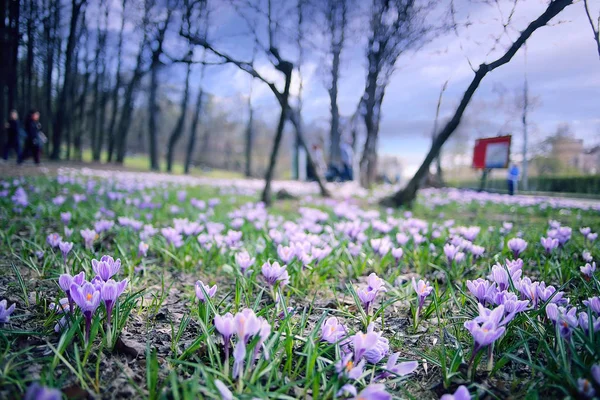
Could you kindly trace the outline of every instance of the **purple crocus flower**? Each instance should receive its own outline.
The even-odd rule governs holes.
[[[413,372],[417,369],[418,365],[418,361],[412,361],[396,363],[401,353],[398,352],[391,355],[388,359],[385,369],[386,371],[380,374],[376,379],[382,379],[390,377],[399,376],[405,376]]]
[[[59,247],[58,246],[62,239],[60,235],[57,233],[53,233],[49,235],[48,235],[46,240],[49,245],[53,248]]]
[[[138,246],[138,257],[146,257],[149,247],[149,245],[143,241],[141,241]]]
[[[168,245],[172,245],[176,248],[180,248],[183,244],[183,240],[182,236],[176,229],[171,227],[166,227],[168,228],[163,228],[161,229],[161,233],[165,239]]]
[[[444,246],[443,250],[447,260],[447,261],[450,266],[455,259],[456,255],[460,252],[460,248],[452,244],[449,243]]]
[[[503,266],[499,264],[492,265],[492,270],[491,274],[487,278],[494,282],[498,285],[498,289],[501,291],[508,289],[510,281],[509,279],[509,275],[507,271]]]
[[[74,230],[66,226],[64,228],[64,233],[66,238],[70,238],[72,235],[74,231]]]
[[[95,230],[87,229],[83,229],[85,230],[79,230],[81,235],[84,240],[85,246],[87,249],[91,249],[94,241],[98,239],[98,235]]]
[[[590,314],[589,316],[587,312],[581,312],[578,316],[578,323],[581,328],[587,333],[588,333],[590,325]],[[591,317],[591,321],[592,329],[595,333],[596,332],[600,329],[600,318],[596,318],[592,316]]]
[[[472,295],[476,297],[479,303],[484,304],[493,302],[494,297],[498,291],[495,283],[493,283],[488,280],[479,277],[476,281],[467,280],[466,284],[468,288]]]
[[[89,340],[89,337],[93,314],[100,305],[100,291],[95,288],[91,283],[87,282],[81,286],[72,283],[70,291],[74,301],[79,307],[84,315],[86,324],[85,331],[85,338],[86,344]]]
[[[391,400],[392,396],[386,390],[384,384],[374,384],[370,384],[357,395],[353,400]]]
[[[442,400],[471,400],[471,396],[466,386],[462,385],[458,387],[458,389],[452,394],[445,394],[439,399]]]
[[[418,308],[417,315],[419,314],[424,304],[425,300],[431,293],[434,287],[430,285],[428,281],[420,280],[419,279],[418,284],[413,276],[412,281],[412,286],[416,293],[418,297]]]
[[[62,212],[60,213],[61,221],[64,223],[62,224],[68,225],[71,220],[71,213],[69,212]]]
[[[503,291],[497,293],[494,298],[494,302],[495,304],[504,306],[505,315],[512,315],[526,310],[528,305],[529,305],[529,301],[525,300],[519,300],[517,296],[513,293],[507,291]]]
[[[277,248],[277,253],[282,262],[286,264],[290,263],[295,257],[295,249],[291,246],[282,246],[280,243]]]
[[[236,254],[235,257],[236,262],[242,273],[243,274],[245,274],[248,269],[249,268],[253,265],[255,261],[254,257],[251,258],[247,251],[243,251]]]
[[[556,292],[556,288],[550,285],[546,287],[546,283],[542,282],[537,286],[538,299],[545,302],[549,300],[553,303],[562,304],[567,303],[567,300],[563,298],[565,292]]]
[[[25,394],[24,400],[62,400],[63,396],[61,391],[57,389],[45,387],[36,382],[35,382],[30,385]]]
[[[375,333],[377,336],[377,340],[374,346],[370,349],[365,351],[364,357],[368,362],[372,364],[376,364],[380,361],[388,354],[389,350],[389,342],[387,338],[383,337],[381,332],[374,332],[374,326],[372,322],[368,327],[367,333]]]
[[[548,319],[552,321],[559,329],[561,336],[567,339],[571,336],[572,330],[578,327],[579,323],[577,316],[577,310],[574,306],[568,310],[566,308],[557,306],[555,303],[551,303],[546,306],[546,312]]]
[[[72,250],[73,246],[73,243],[71,242],[65,242],[61,241],[59,244],[59,249],[60,249],[64,260],[66,261],[68,253]]]
[[[70,306],[70,312],[73,313],[74,311],[73,298],[71,292],[71,285],[75,284],[80,287],[85,281],[85,272],[83,271],[78,274],[74,276],[68,274],[64,274],[60,275],[59,280],[59,285],[66,295]]]
[[[465,328],[470,332],[474,340],[474,344],[473,355],[477,354],[479,350],[491,344],[500,338],[505,333],[505,327],[496,325],[492,319],[481,324],[475,320],[471,320],[464,323]],[[503,314],[503,307],[502,312]]]
[[[105,303],[107,319],[107,324],[110,325],[111,321],[112,311],[115,303],[118,297],[123,293],[126,288],[128,283],[127,279],[122,280],[121,282],[117,282],[112,279],[108,279],[104,284],[101,289],[101,298]]]
[[[6,298],[5,300],[0,301],[0,324],[8,323],[10,319],[10,315],[12,314],[15,309],[15,304],[13,304],[9,307],[7,307],[8,305]]]
[[[232,337],[235,332],[236,327],[233,315],[229,312],[222,316],[215,314],[214,322],[215,328],[223,338],[226,361],[229,357],[229,349],[230,341]]]
[[[336,317],[329,317],[321,327],[322,330],[321,339],[328,342],[332,344],[336,343],[346,336],[347,331],[344,325],[340,323]]]
[[[352,337],[352,342],[354,350],[354,358],[355,362],[361,359],[366,352],[370,350],[374,349],[377,344],[379,339],[379,335],[372,331],[366,333],[358,332]]]
[[[578,378],[578,390],[580,394],[587,398],[593,398],[595,395],[595,390],[592,383],[588,380],[583,378]]]
[[[366,313],[370,313],[371,306],[379,292],[386,292],[387,290],[384,286],[385,282],[374,273],[371,273],[367,279],[367,287],[356,290],[356,292],[361,302]]]
[[[589,263],[593,261],[593,258],[590,252],[586,250],[585,249],[582,253],[582,257],[585,262]]]
[[[355,364],[352,358],[352,353],[347,353],[349,354],[344,355],[342,359],[337,362],[335,366],[337,372],[340,377],[346,376],[350,379],[357,380],[362,376],[364,372],[365,360],[361,360],[361,361]]]
[[[238,336],[240,342],[247,343],[251,337],[255,335],[260,331],[261,325],[260,320],[256,316],[253,310],[247,308],[237,313],[234,318],[236,332]]]
[[[216,293],[217,289],[217,285],[216,284],[211,287],[208,287],[210,286],[204,284],[201,280],[197,280],[195,284],[195,289],[196,297],[202,302],[206,302],[206,298],[204,292],[205,292],[207,297],[209,298],[213,298]]]
[[[550,254],[552,251],[558,247],[559,243],[558,239],[547,237],[549,238],[542,237],[540,241],[545,250],[547,254]]]
[[[508,241],[507,245],[509,249],[513,254],[514,258],[516,258],[526,249],[528,245],[526,241],[522,239],[517,237],[518,238],[513,238]]]
[[[114,226],[114,222],[109,220],[103,220],[105,219],[97,221],[94,225],[94,229],[97,233],[101,233],[110,230]]]
[[[592,298],[588,298],[588,299],[583,301],[583,304],[587,307],[588,307],[594,312],[599,315],[600,315],[600,297],[593,297]]]
[[[600,364],[596,364],[591,367],[591,374],[594,379],[599,386],[600,384]]]
[[[99,261],[95,259],[92,260],[92,268],[95,273],[105,282],[118,273],[120,269],[121,265],[120,259],[115,260],[110,256],[104,254]]]
[[[581,234],[585,237],[590,233],[591,233],[591,228],[589,227],[582,227],[579,229]]]
[[[587,262],[585,266],[581,266],[580,269],[581,272],[584,276],[586,280],[590,280],[593,276],[593,275],[596,270],[596,264],[597,263],[593,262],[591,264]]]
[[[401,257],[402,259],[403,253],[403,249],[401,248],[392,248],[391,253],[392,251],[392,255],[395,259],[397,262]]]
[[[589,233],[586,238],[590,243],[594,242],[597,238],[598,237],[598,233]]]
[[[289,282],[289,276],[286,265],[282,266],[277,262],[273,262],[272,264],[268,261],[263,264],[261,271],[268,285],[272,287],[278,282],[281,287],[286,286]]]

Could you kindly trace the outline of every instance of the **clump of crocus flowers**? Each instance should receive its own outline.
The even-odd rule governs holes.
[[[66,314],[66,304],[69,303],[69,315],[73,317],[75,310],[75,304],[81,311],[85,320],[85,343],[89,343],[91,326],[94,316],[102,301],[104,303],[106,315],[107,339],[110,346],[114,342],[111,329],[111,319],[114,306],[117,300],[125,290],[128,284],[128,280],[116,281],[112,279],[120,270],[121,262],[119,259],[115,260],[110,256],[106,255],[99,260],[92,260],[92,268],[96,276],[89,282],[85,280],[85,274],[83,271],[74,276],[67,274],[62,274],[59,278],[59,285],[67,296],[66,302],[61,301],[59,306],[53,306],[56,311]],[[63,318],[58,324],[58,328],[63,327],[65,322]]]
[[[232,340],[236,337],[233,354],[234,361],[233,370],[233,378],[238,378],[241,382],[244,376],[247,347],[255,336],[259,338],[254,349],[254,359],[259,356],[260,348],[266,360],[270,357],[267,349],[265,343],[271,333],[271,325],[262,317],[256,316],[253,310],[247,308],[234,315],[228,313],[222,316],[216,315],[214,321],[215,328],[222,338],[225,357],[225,366],[229,367],[228,359]]]

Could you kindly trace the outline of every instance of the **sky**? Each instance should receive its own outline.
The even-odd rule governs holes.
[[[581,0],[568,7],[547,26],[537,30],[510,63],[488,74],[480,86],[465,114],[462,132],[467,138],[466,145],[456,146],[469,154],[475,137],[513,134],[513,155],[517,156],[522,146],[521,116],[515,98],[522,96],[524,78],[527,74],[530,102],[534,104],[528,116],[531,146],[554,133],[559,125],[567,123],[576,137],[582,138],[588,147],[600,143],[600,59]],[[455,0],[457,21],[462,25],[468,20],[470,26],[444,32],[416,51],[406,52],[399,57],[393,77],[387,88],[382,111],[379,146],[379,153],[401,157],[407,174],[412,173],[424,158],[430,145],[437,101],[442,85],[449,81],[441,105],[440,122],[449,119],[474,74],[471,67],[497,59],[525,27],[546,9],[548,1],[536,0],[519,0],[508,29],[503,33],[502,27],[511,11],[515,0],[486,3],[480,0]],[[252,101],[261,117],[275,126],[279,110],[273,95],[267,86],[252,79],[244,72],[230,65],[208,67],[202,85],[223,106],[234,110],[240,119],[245,118],[242,99],[249,95],[252,84]],[[323,44],[327,39],[319,28],[324,23],[314,11],[307,18],[305,61],[302,67],[302,89],[303,117],[307,126],[319,126],[327,129],[330,117],[329,98],[324,84],[325,76]],[[360,10],[353,10],[351,28],[343,51],[339,95],[338,99],[341,115],[352,115],[365,87],[365,65],[366,21]],[[214,2],[219,5],[211,13],[209,39],[215,47],[240,59],[250,61],[254,42],[246,21],[254,16],[247,13],[242,15],[227,2]],[[299,52],[293,44],[294,12],[286,0],[273,2],[276,15],[282,26],[278,42],[285,57],[296,60]],[[282,85],[281,76],[258,51],[255,66],[266,79]],[[441,0],[430,18],[437,18],[448,4]],[[296,75],[292,85],[292,95],[299,95],[299,80]],[[600,1],[591,1],[593,15],[600,13]],[[167,78],[177,80],[179,75],[170,72]],[[177,48],[177,37],[171,37],[172,45]],[[496,37],[502,38],[495,46]]]

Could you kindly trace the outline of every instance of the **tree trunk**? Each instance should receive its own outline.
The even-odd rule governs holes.
[[[18,78],[17,74],[18,62],[18,50],[20,38],[19,28],[20,8],[20,1],[9,1],[9,8],[9,47],[7,48],[9,69],[8,67],[7,81],[8,109],[15,109],[17,102],[17,86]]]
[[[190,130],[188,144],[186,151],[186,154],[184,168],[184,173],[189,174],[192,158],[195,146],[196,140],[197,129],[200,118],[202,107],[203,90],[201,86],[199,89],[198,96],[196,103],[196,106]]]
[[[268,166],[265,177],[265,185],[260,199],[267,205],[270,205],[272,201],[271,188],[271,183],[274,173],[278,152],[283,135],[283,131],[285,126],[286,116],[288,109],[289,94],[293,67],[290,62],[282,66],[280,62],[278,66],[285,76],[285,84],[283,93],[282,93],[280,102],[281,108],[280,116],[272,149]]]
[[[341,48],[339,48],[333,53],[332,76],[332,84],[329,92],[331,108],[330,146],[329,163],[337,167],[341,165],[340,135],[339,128],[339,110],[337,102],[338,90],[339,68]]]
[[[546,10],[524,30],[503,56],[488,64],[481,64],[475,74],[452,118],[439,133],[434,141],[430,150],[422,164],[406,187],[392,196],[382,200],[382,205],[398,207],[402,205],[412,205],[422,180],[427,173],[431,163],[438,154],[443,145],[459,125],[463,114],[472,97],[482,80],[488,73],[501,66],[508,63],[525,43],[528,38],[539,28],[546,25],[549,21],[563,10],[568,5],[572,4],[573,0],[555,0],[549,4]]]
[[[119,92],[121,85],[122,52],[123,46],[123,35],[125,23],[125,8],[128,0],[123,0],[122,5],[123,12],[119,34],[117,49],[117,61],[116,80],[111,99],[111,117],[108,130],[108,140],[107,161],[111,163],[115,144],[115,126],[119,109]]]
[[[156,120],[158,115],[159,109],[156,103],[157,92],[158,88],[158,59],[152,61],[151,72],[150,70],[151,77],[149,93],[148,108],[149,115],[148,116],[148,129],[149,151],[150,170],[157,171],[160,169],[157,150],[157,127],[156,129],[157,122]]]
[[[66,118],[67,114],[67,98],[70,93],[70,87],[73,75],[72,73],[73,56],[77,35],[77,25],[81,8],[86,0],[72,0],[71,18],[66,50],[65,55],[66,58],[64,72],[65,70],[63,85],[58,100],[55,120],[54,123],[54,133],[52,139],[52,148],[51,159],[56,160],[60,158],[60,153],[62,141],[62,134],[67,122]]]
[[[187,67],[185,84],[184,93],[181,101],[180,110],[180,115],[178,120],[169,138],[166,161],[167,163],[167,171],[172,173],[172,166],[174,153],[176,145],[182,135],[184,127],[188,103],[189,94],[189,90],[191,67],[191,63],[187,63]]]
[[[252,177],[252,165],[251,161],[254,131],[253,128],[253,110],[251,102],[251,98],[249,96],[248,104],[249,116],[246,129],[245,136],[245,177]]]
[[[7,32],[6,25],[7,13],[6,0],[0,0],[0,133],[3,133],[0,137],[0,151],[4,152],[5,140],[5,131],[4,126],[6,115],[8,115],[6,108],[5,96],[6,78],[8,72],[7,67],[9,57],[7,53],[9,46],[7,42]]]
[[[24,108],[28,109],[32,108],[33,78],[34,56],[34,51],[36,15],[36,1],[30,1],[28,8],[27,35],[27,51],[26,74],[26,90],[24,93]]]
[[[360,182],[363,187],[368,188],[374,183],[376,175],[377,149],[377,140],[379,125],[378,127],[376,112],[377,101],[376,96],[379,75],[379,71],[373,66],[378,62],[372,54],[369,59],[370,72],[367,77],[367,84],[364,97],[364,112],[363,116],[367,135],[365,143],[362,157],[360,161]]]

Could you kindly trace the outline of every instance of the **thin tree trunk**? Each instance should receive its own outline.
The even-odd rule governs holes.
[[[200,86],[199,90],[194,115],[190,129],[189,137],[184,166],[184,173],[189,174],[192,158],[195,149],[197,129],[201,114],[202,108],[203,89]]]
[[[82,7],[86,0],[72,0],[72,7],[69,34],[65,55],[66,59],[63,85],[59,97],[57,105],[56,116],[54,123],[54,133],[52,139],[52,149],[51,158],[56,160],[60,158],[60,153],[62,141],[62,135],[66,125],[68,123],[66,118],[67,114],[67,98],[70,93],[70,88],[72,77],[73,55],[77,37],[77,26],[80,12]]]
[[[5,121],[5,117],[8,113],[6,109],[5,94],[6,80],[8,63],[7,62],[9,58],[7,51],[9,45],[7,42],[7,32],[6,25],[7,13],[6,0],[0,0],[0,131],[3,135],[0,138],[0,150],[4,153],[5,140],[4,136],[5,130],[3,127]]]
[[[268,166],[265,177],[265,185],[262,194],[261,199],[266,205],[270,205],[272,201],[271,187],[271,183],[274,173],[278,152],[283,135],[283,131],[285,126],[286,116],[288,109],[289,94],[293,68],[291,62],[281,67],[280,71],[284,72],[285,78],[285,83],[284,90],[281,96],[281,112],[272,149]]]
[[[26,75],[26,90],[24,93],[24,108],[28,109],[32,108],[33,78],[35,33],[36,11],[36,1],[30,1],[28,9],[27,34],[27,52]]]
[[[149,153],[150,169],[153,171],[157,171],[160,169],[157,151],[157,127],[156,129],[157,122],[156,120],[158,115],[159,109],[156,103],[157,92],[158,88],[158,58],[155,62],[153,59],[153,64],[150,73],[151,73],[148,106],[148,129]]]
[[[246,129],[245,136],[245,177],[252,177],[252,151],[254,131],[253,126],[253,109],[251,101],[251,97],[249,97],[248,102],[248,106],[249,116]]]
[[[416,197],[421,181],[429,169],[431,163],[437,155],[443,145],[456,129],[459,125],[463,114],[477,88],[483,79],[488,73],[501,66],[508,63],[525,43],[530,36],[539,28],[544,26],[554,17],[558,14],[566,7],[573,3],[573,0],[555,0],[549,4],[546,10],[524,30],[503,56],[488,64],[481,64],[475,74],[452,118],[448,122],[438,135],[424,161],[407,186],[392,196],[382,200],[382,205],[392,206],[411,205]]]
[[[8,109],[15,109],[17,102],[17,86],[18,78],[17,74],[18,62],[18,51],[20,35],[19,32],[20,6],[20,1],[9,1],[9,23],[10,47],[6,48],[9,55],[9,63],[7,91],[8,91]]]
[[[180,115],[178,120],[169,138],[166,160],[167,164],[167,171],[172,173],[172,166],[175,147],[177,143],[182,135],[184,127],[188,104],[189,92],[190,77],[191,71],[191,63],[188,63],[186,73],[185,86],[183,96],[181,101],[180,110]]]
[[[112,93],[111,106],[111,117],[108,130],[108,142],[107,161],[111,163],[115,144],[115,128],[117,117],[119,110],[119,92],[121,85],[122,52],[123,46],[123,35],[125,23],[125,11],[127,0],[122,0],[122,6],[123,12],[119,34],[117,49],[117,59],[116,82]]]

